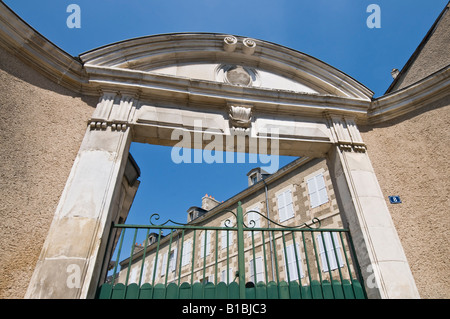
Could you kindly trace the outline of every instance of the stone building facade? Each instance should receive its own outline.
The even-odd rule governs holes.
[[[293,244],[292,234],[287,235],[283,245],[282,232],[255,231],[252,238],[251,228],[260,228],[277,227],[276,224],[286,227],[297,227],[303,225],[311,225],[313,220],[320,220],[321,228],[334,229],[342,229],[343,225],[325,158],[317,159],[301,158],[287,165],[265,179],[258,178],[254,180],[249,178],[249,188],[221,203],[206,195],[202,200],[202,214],[193,220],[188,216],[189,225],[220,227],[226,226],[228,221],[231,225],[237,221],[230,210],[235,212],[240,201],[244,216],[244,222],[248,231],[244,232],[244,254],[247,280],[256,283],[252,275],[253,245],[255,249],[255,258],[258,262],[257,281],[266,282],[266,270],[267,281],[288,280],[286,268],[289,263],[295,263],[291,260],[295,254],[289,254],[287,264],[284,246],[290,251]],[[233,282],[238,268],[237,236],[235,231],[209,230],[207,237],[206,261],[203,260],[205,247],[204,230],[196,232],[195,249],[193,231],[185,232],[183,237],[179,231],[171,236],[167,235],[160,241],[152,240],[152,244],[143,242],[132,256],[120,261],[120,272],[115,278],[118,283],[130,284],[139,282],[157,284],[166,282],[204,282]],[[301,235],[296,234],[297,258],[300,262],[301,276],[305,277],[307,267],[316,275],[318,271],[315,261],[307,265],[303,248]],[[320,232],[311,236],[316,240],[316,246],[323,248]],[[290,280],[299,280],[295,267],[291,267]],[[344,267],[344,255],[339,251],[342,271],[348,271]],[[319,263],[322,269],[328,269],[324,258]],[[258,173],[260,169],[249,171],[249,177]],[[192,207],[188,210],[189,214],[199,208]],[[255,211],[261,213],[263,217],[251,213]],[[314,251],[313,245],[309,245],[308,251]],[[323,278],[327,277],[327,272],[323,270]],[[275,271],[275,259],[279,271]],[[152,232],[153,239],[158,236]],[[337,268],[333,268],[336,277]],[[303,285],[307,280],[303,277]],[[265,247],[262,247],[264,237]],[[277,257],[271,257],[275,252]]]
[[[233,132],[251,130],[250,140],[260,141],[267,132],[276,127],[279,134],[269,140],[278,146],[279,154],[315,158],[325,158],[336,202],[331,200],[329,210],[337,209],[347,223],[355,241],[358,261],[364,270],[372,266],[373,274],[363,273],[365,279],[373,275],[378,287],[369,291],[369,298],[446,298],[450,297],[449,265],[446,258],[450,249],[448,237],[448,123],[450,82],[448,33],[450,17],[448,4],[384,96],[374,99],[371,91],[338,70],[310,56],[272,43],[220,34],[177,34],[153,36],[130,40],[93,50],[74,58],[51,43],[0,2],[0,80],[1,212],[3,229],[0,242],[0,298],[92,298],[105,271],[103,263],[112,245],[107,239],[112,224],[125,220],[138,186],[139,169],[129,155],[129,145],[134,142],[174,146],[171,136],[174,127],[192,132],[195,120],[200,118],[221,137],[231,136]],[[300,214],[314,214],[299,197],[304,196],[304,184],[299,182],[292,186]],[[68,275],[78,274],[80,280],[73,286],[67,286]],[[388,195],[400,195],[402,203],[396,206],[389,202]]]

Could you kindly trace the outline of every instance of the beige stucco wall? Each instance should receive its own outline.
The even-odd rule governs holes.
[[[426,42],[408,68],[403,71],[404,73],[395,86],[395,89],[401,89],[418,81],[436,72],[450,64],[450,43],[450,34],[449,30],[450,26],[450,16],[448,8],[444,13],[442,17],[438,22],[435,29],[432,29],[431,37]]]
[[[63,189],[85,132],[87,121],[97,102],[97,98],[83,98],[50,81],[0,47],[0,208],[1,219],[0,252],[0,298],[20,298],[24,296]]]
[[[361,126],[363,140],[368,144],[368,152],[400,238],[418,288],[421,298],[450,298],[450,264],[447,259],[450,254],[450,241],[448,227],[450,223],[449,208],[449,195],[450,167],[449,148],[450,132],[449,127],[450,95],[439,101],[401,118],[369,128]],[[388,195],[400,195],[402,204],[389,204]]]

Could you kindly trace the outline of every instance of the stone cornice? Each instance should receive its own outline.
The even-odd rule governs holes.
[[[311,94],[259,88],[235,86],[230,84],[191,79],[140,71],[106,67],[92,66],[86,65],[85,67],[90,77],[90,84],[98,89],[135,91],[142,100],[149,100],[156,103],[182,103],[186,105],[194,105],[221,108],[231,102],[235,102],[253,105],[256,112],[271,113],[309,116],[314,117],[322,117],[324,112],[332,112],[350,115],[362,120],[366,115],[370,105],[369,101],[327,95]]]
[[[270,70],[287,78],[298,79],[307,83],[322,94],[369,100],[373,94],[369,89],[341,71],[315,58],[301,52],[262,40],[251,40],[236,36],[228,36],[224,34],[208,33],[178,33],[149,36],[115,43],[81,54],[80,57],[85,65],[93,65],[145,71],[150,71],[156,67],[165,67],[178,64],[187,64],[196,62],[207,63],[242,63],[249,67],[265,70]],[[232,50],[228,49],[225,41],[229,38],[233,38],[236,43]],[[251,42],[254,46],[249,53],[244,41]]]
[[[13,12],[2,2],[0,2],[0,45],[13,54],[17,56],[23,61],[53,81],[71,90],[79,93],[87,90],[88,80],[87,75],[80,61],[66,53],[36,31]]]
[[[377,124],[400,117],[418,109],[423,106],[428,105],[450,94],[450,66],[448,66],[420,81],[401,90],[388,94],[377,99],[372,102],[367,114],[367,120],[368,124]]]
[[[450,84],[450,67],[445,68],[410,86],[375,99],[370,99],[371,92],[352,78],[321,61],[300,52],[268,42],[256,40],[256,48],[249,53],[237,47],[233,49],[225,48],[223,35],[198,33],[161,35],[124,41],[96,49],[82,54],[80,59],[71,56],[56,46],[37,32],[7,7],[4,3],[0,1],[0,45],[39,72],[60,85],[80,94],[98,96],[104,91],[127,92],[138,95],[140,99],[158,103],[201,107],[222,108],[231,103],[250,104],[255,113],[290,115],[324,119],[329,113],[353,118],[356,124],[372,125],[397,118],[448,95]],[[290,73],[311,80],[312,85],[322,84],[322,89],[331,93],[312,94],[281,90],[236,86],[230,84],[165,75],[137,70],[130,68],[138,63],[146,63],[146,59],[138,58],[153,52],[164,63],[205,58],[242,59],[257,67],[272,67],[286,75]],[[178,40],[183,40],[176,47],[167,44]],[[302,70],[296,70],[301,66]]]

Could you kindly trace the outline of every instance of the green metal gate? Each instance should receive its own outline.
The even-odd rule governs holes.
[[[240,201],[235,213],[230,210],[222,211],[229,216],[221,226],[203,226],[201,221],[182,224],[169,220],[162,224],[154,224],[153,219],[158,220],[160,215],[154,214],[150,219],[150,225],[131,225],[119,224],[113,225],[117,245],[108,278],[98,289],[97,295],[99,299],[358,299],[366,298],[364,287],[361,283],[361,274],[355,256],[350,234],[347,229],[321,228],[321,221],[315,218],[308,224],[292,227],[283,226],[273,221],[256,211],[249,211],[244,215]],[[131,244],[123,244],[126,237],[133,238]],[[143,235],[143,244],[139,245],[135,241]],[[260,227],[263,220],[268,227]],[[247,214],[247,224],[243,221]],[[126,258],[120,257],[125,254]]]

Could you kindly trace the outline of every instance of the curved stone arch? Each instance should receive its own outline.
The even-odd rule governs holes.
[[[223,64],[224,63],[241,65],[272,73],[303,84],[309,86],[321,95],[329,95],[369,101],[374,93],[349,76],[333,67],[317,59],[306,54],[286,47],[262,40],[251,40],[243,37],[212,33],[177,33],[143,37],[115,43],[83,53],[80,57],[86,67],[92,66],[151,72],[156,69],[177,65]],[[227,49],[226,37],[235,39],[233,50]],[[250,51],[244,41],[252,41],[254,45]]]

